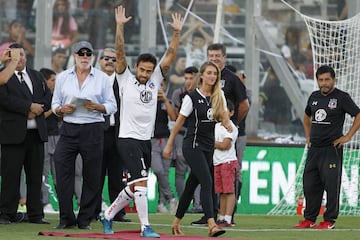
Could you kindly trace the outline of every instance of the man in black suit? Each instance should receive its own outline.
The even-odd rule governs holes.
[[[119,193],[125,187],[125,183],[123,181],[123,163],[120,158],[116,147],[116,143],[119,132],[119,118],[120,120],[119,111],[120,104],[119,87],[116,79],[115,72],[116,54],[116,50],[112,48],[105,48],[102,52],[99,61],[100,69],[109,76],[109,80],[113,81],[113,88],[117,106],[117,111],[115,114],[108,116],[104,116],[105,120],[104,129],[104,152],[102,166],[101,184],[104,184],[106,173],[108,177],[108,189],[110,202],[113,202],[117,197]],[[130,219],[125,218],[126,213],[124,209],[121,209],[118,214],[114,217],[113,221],[126,222],[131,222]],[[100,199],[97,211],[95,215],[95,219],[97,217],[101,210],[102,193],[99,194]]]
[[[0,86],[0,114],[2,117],[0,124],[1,164],[1,176],[2,174],[0,201],[0,224],[8,224],[12,222],[21,222],[25,217],[17,212],[19,197],[20,176],[22,167],[25,169],[27,188],[27,214],[29,223],[44,224],[50,224],[44,218],[43,208],[41,200],[41,193],[42,175],[44,155],[44,142],[47,141],[47,132],[44,114],[50,107],[51,94],[40,72],[30,69],[26,67],[26,56],[23,47],[16,43],[10,45],[10,49],[20,49],[20,57],[14,73],[6,84]]]

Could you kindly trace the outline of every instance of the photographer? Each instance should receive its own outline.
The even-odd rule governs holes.
[[[47,130],[47,126],[45,120],[44,113],[50,109],[51,93],[41,73],[28,67],[26,55],[24,48],[19,43],[13,43],[8,47],[11,48],[10,57],[18,60],[8,80],[0,86],[0,114],[2,118],[0,123],[1,166],[0,220],[0,224],[4,224],[17,223],[23,221],[25,217],[25,213],[17,213],[19,198],[21,169],[24,168],[27,181],[26,196],[27,217],[28,223],[41,224],[51,224],[44,217],[43,207],[40,198],[41,194],[42,174],[44,155],[44,142],[48,141]],[[7,66],[12,65],[14,60],[7,60]],[[5,51],[9,58],[9,49]]]
[[[0,85],[6,84],[12,75],[13,75],[16,68],[20,59],[20,49],[11,49],[9,48],[5,50],[0,58],[0,61],[2,66],[0,72]]]

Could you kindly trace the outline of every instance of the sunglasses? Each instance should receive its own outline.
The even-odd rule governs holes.
[[[116,57],[105,56],[101,56],[103,57],[100,57],[100,59],[104,59],[106,61],[112,60],[114,62],[118,61],[116,59]]]
[[[76,53],[80,56],[85,56],[86,55],[88,57],[92,56],[92,52],[78,52]]]

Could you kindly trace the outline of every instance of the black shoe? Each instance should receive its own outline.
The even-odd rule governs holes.
[[[128,219],[123,216],[119,217],[117,217],[113,219],[113,221],[120,222],[132,222],[132,220],[130,219]]]
[[[87,230],[91,230],[91,229],[90,225],[79,225],[78,228],[80,229]]]
[[[71,229],[75,227],[75,224],[64,224],[60,223],[60,224],[53,228],[56,229],[60,230],[63,229]]]
[[[207,226],[207,218],[204,216],[202,216],[201,219],[200,219],[196,221],[191,222],[191,225],[196,226]]]
[[[22,212],[17,212],[15,216],[14,217],[10,219],[11,223],[19,223],[24,221],[27,216],[27,214]]]
[[[42,219],[33,220],[29,220],[29,223],[38,224],[50,224],[50,222],[42,218]]]
[[[0,218],[0,224],[10,224],[11,223],[10,220],[4,218]]]

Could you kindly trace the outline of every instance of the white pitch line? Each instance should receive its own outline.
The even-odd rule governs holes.
[[[225,228],[226,231],[233,232],[305,232],[312,232],[323,231],[325,230],[309,229],[296,229],[289,227],[290,228],[280,229],[275,229],[277,228],[269,229],[270,228],[264,229],[242,229],[234,227],[232,228]],[[184,225],[180,225],[182,230],[183,229],[209,229],[205,226],[198,226]],[[325,231],[336,232],[347,232],[351,231],[356,232],[360,232],[360,229],[340,229],[334,228],[336,229],[327,230]],[[134,221],[130,222],[123,223],[117,222],[113,222],[114,225],[139,225],[139,222],[135,222]],[[172,228],[170,224],[161,224],[151,223],[152,226],[159,226]],[[51,217],[54,215],[50,214],[49,214],[45,217],[50,220],[58,219],[58,216],[54,214],[55,218]]]
[[[303,231],[312,232],[321,231],[323,230],[311,229],[292,229],[294,228],[278,229],[275,228],[271,229],[241,229],[234,227],[232,228],[223,228],[227,231],[232,232],[299,232]],[[330,229],[332,230],[327,230],[325,231],[345,232],[351,231],[360,232],[360,229]],[[203,229],[207,229],[207,227],[203,226],[194,226],[180,225],[181,229],[187,229],[185,228],[192,229],[199,229],[199,228]],[[171,227],[171,225],[169,224],[155,224],[153,223],[150,225],[155,226],[161,226],[165,227],[166,226]]]

